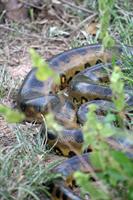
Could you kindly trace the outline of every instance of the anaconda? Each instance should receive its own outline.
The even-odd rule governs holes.
[[[118,45],[111,49],[103,50],[102,45],[96,44],[69,50],[53,57],[47,61],[50,67],[60,75],[60,84],[56,85],[52,80],[42,81],[37,80],[35,74],[37,69],[33,68],[26,77],[19,91],[17,100],[19,108],[26,114],[26,119],[29,121],[35,120],[38,122],[42,122],[42,114],[44,115],[49,112],[53,112],[57,121],[63,126],[62,137],[59,138],[55,146],[57,151],[66,156],[71,156],[82,153],[83,138],[83,134],[80,128],[81,124],[83,124],[85,120],[85,113],[88,111],[84,104],[85,102],[101,105],[102,109],[97,111],[99,113],[103,112],[103,113],[107,112],[107,108],[109,108],[115,112],[114,106],[111,103],[112,93],[111,89],[107,86],[107,82],[109,82],[110,70],[113,66],[110,64],[103,65],[98,63],[110,63],[113,57],[120,62],[116,63],[121,66],[120,56],[124,53],[124,48]],[[58,168],[54,169],[59,174],[62,170],[62,175],[67,179],[74,171],[81,170],[82,162],[80,161],[85,159],[88,164],[90,162],[88,154],[83,154],[80,159],[76,156],[70,159],[69,159]],[[50,185],[51,199],[56,200],[80,200],[81,198],[76,196],[73,192],[69,190],[60,182],[58,183],[53,183],[53,187]],[[127,108],[133,106],[133,96],[131,88],[125,88],[126,97],[129,96],[125,100],[127,104]],[[52,146],[57,141],[57,136],[48,129],[48,144]],[[117,144],[120,142],[122,138],[113,138]],[[133,47],[127,47],[128,50],[133,54]],[[132,144],[126,143],[130,150],[132,148]],[[93,147],[88,147],[87,151],[91,151]],[[80,104],[83,104],[79,109],[78,108]],[[112,138],[108,138],[110,143]],[[60,90],[62,94],[58,94]],[[66,173],[68,169],[70,173]],[[125,142],[121,143],[125,145]]]
[[[56,91],[54,91],[54,88],[62,89],[66,87],[69,83],[74,75],[78,73],[82,70],[96,64],[100,62],[111,62],[112,57],[116,57],[116,55],[120,55],[123,49],[119,46],[114,47],[113,50],[107,50],[103,51],[102,49],[102,45],[96,44],[98,45],[89,45],[85,47],[76,48],[62,53],[48,60],[48,63],[50,67],[51,68],[60,75],[60,83],[56,88],[54,83],[49,81],[38,81],[35,75],[37,69],[33,68],[28,74],[25,79],[19,91],[17,100],[18,104],[22,111],[24,111],[29,119],[32,116],[36,118],[36,120],[40,117],[38,113],[42,113],[45,114],[48,110],[48,106],[49,104],[54,107],[55,104],[57,104],[57,98],[51,94],[55,95]]]

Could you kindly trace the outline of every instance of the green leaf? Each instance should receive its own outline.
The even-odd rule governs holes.
[[[107,123],[111,123],[115,121],[116,121],[116,116],[114,114],[108,113],[107,116],[105,116],[104,122]]]
[[[105,123],[101,130],[100,131],[100,135],[104,138],[112,136],[114,134],[113,127],[110,123]]]
[[[46,79],[51,78],[53,79],[55,83],[59,83],[60,80],[59,77],[58,73],[57,73],[49,67],[48,63],[33,49],[30,49],[30,53],[33,65],[33,66],[37,68],[36,77],[38,80],[43,81],[48,80]]]
[[[84,130],[84,141],[83,148],[84,150],[88,148],[89,145],[93,146],[94,149],[97,144],[97,140],[94,140],[94,134],[96,137],[96,132],[93,131],[93,133],[90,129],[90,131],[86,131],[86,133]]]
[[[130,176],[129,177],[132,175],[133,177],[133,164],[132,160],[131,160],[127,157],[125,153],[118,151],[111,151],[111,155],[120,165],[122,168],[124,172],[125,170],[126,176]]]
[[[101,152],[96,151],[94,152],[90,155],[90,158],[92,165],[98,169],[105,170],[106,168],[106,164],[104,158],[101,153]]]
[[[114,39],[110,36],[109,37],[108,32],[106,32],[105,37],[103,39],[103,44],[105,48],[109,47],[113,47],[115,44],[115,43]]]
[[[123,76],[120,68],[116,66],[114,69],[114,70],[111,77],[111,84],[110,86],[112,90],[113,96],[113,98],[112,98],[116,108],[119,112],[123,110],[125,105],[125,99],[124,88],[124,84],[122,80],[122,78]],[[119,91],[118,89],[119,87]]]
[[[5,106],[0,104],[0,112],[5,118],[9,123],[14,123],[21,122],[24,118],[24,114],[19,112],[20,111],[14,110],[13,110]]]
[[[128,191],[128,197],[127,198],[128,200],[132,200],[133,198],[133,187],[132,184],[130,188],[129,186],[127,193]]]
[[[93,199],[98,200],[102,199],[105,200],[109,199],[107,193],[107,191],[105,191],[105,187],[101,188],[103,187],[96,187],[90,179],[90,175],[80,172],[75,172],[74,175],[75,180],[76,178],[76,182],[81,188],[81,190],[83,194],[89,193],[89,194],[92,200]]]
[[[108,180],[106,181],[110,182],[111,186],[114,186],[112,187],[117,186],[118,182],[120,181],[124,181],[125,179],[123,176],[118,170],[114,169],[113,169],[110,167],[107,171],[106,169],[106,173],[108,176]]]

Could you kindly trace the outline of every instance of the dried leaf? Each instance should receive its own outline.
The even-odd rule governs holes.
[[[90,24],[85,26],[85,30],[88,34],[95,35],[96,35],[96,33],[99,27],[99,24],[95,22],[94,22]]]

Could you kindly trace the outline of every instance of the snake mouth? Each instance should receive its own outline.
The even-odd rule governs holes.
[[[25,113],[26,119],[24,120],[29,121],[34,121],[34,120],[38,122],[42,122],[43,120],[43,115],[47,114],[50,111],[54,110],[55,108],[59,103],[59,98],[55,95],[49,95],[45,96],[42,96],[28,100],[24,99],[26,100],[22,102],[19,102],[19,109],[23,112]]]

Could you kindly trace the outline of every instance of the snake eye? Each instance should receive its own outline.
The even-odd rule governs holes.
[[[53,131],[48,131],[47,135],[48,133],[48,139],[51,140],[56,140],[57,139],[57,135],[52,132]]]
[[[84,68],[92,67],[91,66],[91,64],[90,63],[86,63],[84,66]]]
[[[98,59],[96,62],[96,64],[99,64],[103,62],[101,59]]]

